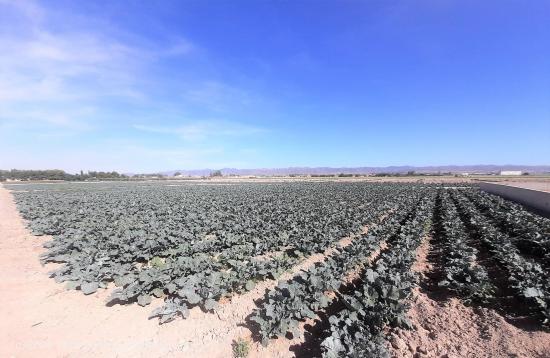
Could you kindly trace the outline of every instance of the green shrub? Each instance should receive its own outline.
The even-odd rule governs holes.
[[[250,350],[250,346],[248,341],[242,338],[233,341],[232,347],[233,355],[234,358],[244,358],[248,356]]]

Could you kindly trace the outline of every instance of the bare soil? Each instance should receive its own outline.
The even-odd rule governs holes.
[[[550,192],[550,181],[502,181],[498,183],[501,184],[517,187],[534,190],[542,191],[546,192]]]

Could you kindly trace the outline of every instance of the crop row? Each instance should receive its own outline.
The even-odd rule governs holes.
[[[372,269],[367,269],[363,272],[355,290],[348,294],[341,295],[341,301],[344,305],[343,309],[329,317],[330,327],[325,334],[329,336],[321,344],[324,357],[389,357],[385,342],[385,328],[390,327],[411,328],[406,316],[409,305],[409,299],[417,280],[416,273],[410,269],[416,258],[416,251],[430,228],[434,202],[434,193],[432,192],[417,206],[415,214],[404,223],[396,234],[389,239],[390,249],[383,251]]]
[[[550,277],[548,273],[540,264],[529,258],[523,256],[513,243],[513,239],[506,233],[498,229],[491,220],[484,216],[463,193],[454,192],[452,197],[468,227],[477,238],[490,252],[507,274],[506,278],[510,286],[532,311],[533,316],[540,316],[544,324],[548,324],[550,320]]]
[[[471,241],[467,229],[458,214],[456,207],[449,197],[449,190],[441,190],[436,205],[436,209],[438,212],[438,223],[441,231],[436,234],[442,235],[437,239],[441,240],[439,253],[441,262],[442,278],[438,283],[439,287],[444,287],[454,292],[466,301],[485,302],[493,296],[494,288],[489,279],[487,272],[484,267],[477,263],[478,250],[471,245]]]
[[[525,210],[521,205],[508,201],[496,196],[477,191],[465,191],[465,194],[480,211],[484,214],[498,227],[510,234],[513,243],[522,252],[533,257],[547,268],[550,268],[550,219],[548,219]]]
[[[389,216],[385,217],[383,221],[369,228],[368,232],[353,240],[351,244],[343,248],[324,261],[316,264],[308,270],[289,280],[280,282],[275,288],[267,292],[259,309],[255,310],[251,319],[258,324],[262,340],[266,345],[270,337],[284,337],[287,333],[298,334],[298,322],[308,318],[315,318],[317,313],[328,306],[335,299],[335,295],[326,294],[338,292],[345,283],[344,279],[349,272],[361,270],[386,239],[398,232],[404,220],[413,214],[422,191],[398,197],[398,208]]]
[[[155,297],[163,297],[167,304],[153,313],[165,323],[179,315],[186,317],[189,306],[200,305],[207,310],[214,309],[221,297],[251,289],[257,281],[276,277],[305,257],[324,250],[348,235],[360,233],[363,227],[372,223],[384,213],[395,207],[397,196],[416,191],[413,185],[306,183],[283,184],[199,185],[120,185],[112,186],[70,185],[70,190],[47,190],[31,188],[14,192],[20,210],[35,233],[52,235],[54,239],[45,245],[48,249],[42,261],[64,263],[51,274],[58,281],[89,294],[113,281],[119,288],[112,295],[112,302],[123,303],[136,302],[145,306]]]

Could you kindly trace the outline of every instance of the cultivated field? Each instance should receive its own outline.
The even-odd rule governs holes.
[[[159,356],[232,357],[247,351],[251,357],[408,357],[416,355],[422,357],[550,357],[550,220],[529,212],[521,206],[480,191],[472,183],[336,182],[234,182],[168,182],[24,184],[6,185],[0,191],[1,272],[6,276],[1,283],[0,311],[3,317],[0,350],[1,356]]]

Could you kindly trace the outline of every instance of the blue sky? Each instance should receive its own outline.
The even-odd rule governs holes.
[[[550,164],[550,1],[160,1],[8,1],[0,1],[0,168],[59,168],[73,172],[81,169],[150,172],[161,170],[236,167],[436,165],[441,164]]]

